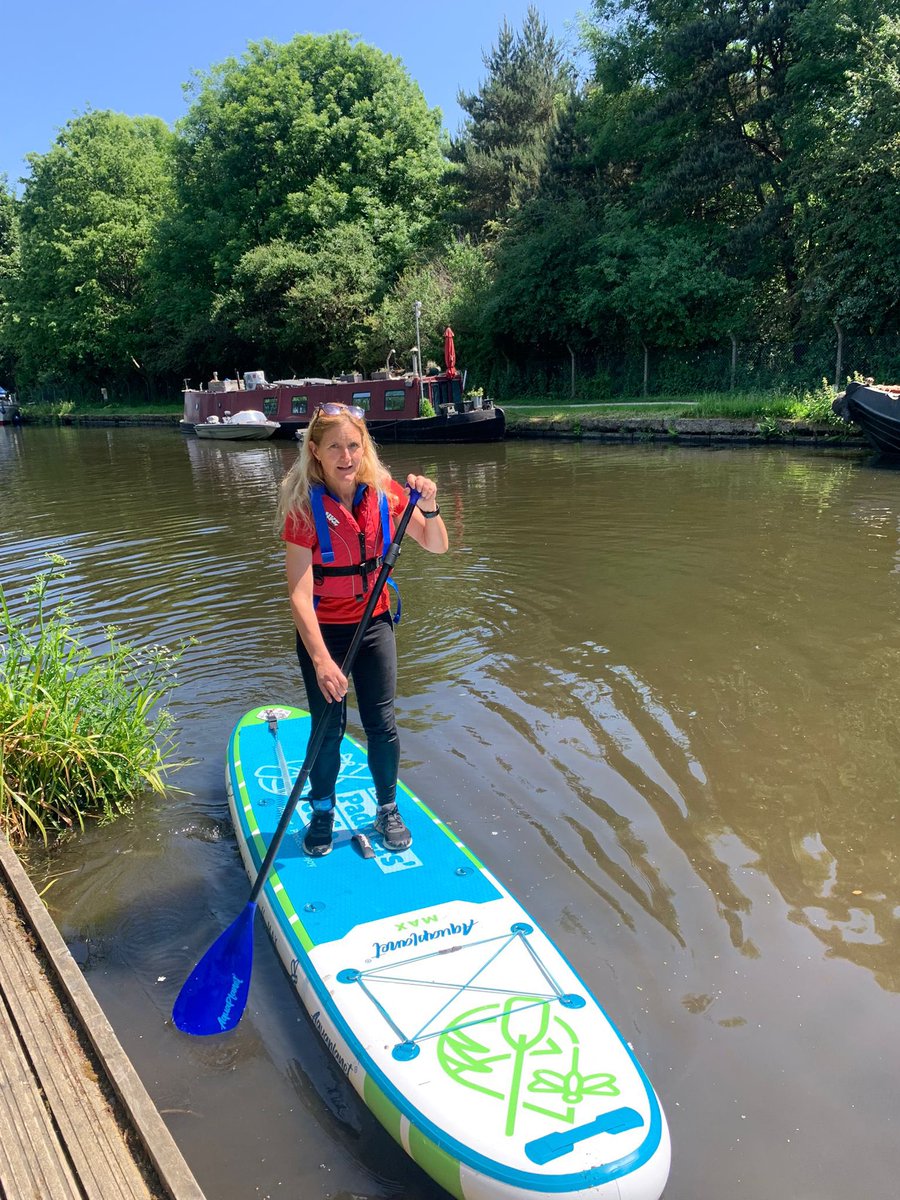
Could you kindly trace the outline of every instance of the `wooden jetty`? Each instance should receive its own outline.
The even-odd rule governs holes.
[[[0,1196],[5,1200],[204,1200],[203,1194],[54,924],[13,851],[0,834]]]

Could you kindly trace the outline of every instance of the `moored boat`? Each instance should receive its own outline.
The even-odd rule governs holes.
[[[369,379],[355,372],[331,378],[305,377],[267,382],[263,371],[246,372],[242,379],[211,380],[205,389],[185,389],[182,429],[188,432],[199,424],[206,427],[213,416],[222,421],[227,410],[234,408],[237,392],[262,411],[267,419],[279,423],[278,437],[292,437],[306,428],[317,407],[327,401],[362,407],[376,442],[495,442],[505,438],[505,413],[489,399],[464,395],[464,376],[456,371],[452,329],[445,334],[445,370],[399,372],[388,369],[375,371]]]
[[[0,425],[5,424],[18,424],[21,418],[20,409],[14,394],[7,392],[4,388],[0,387]]]
[[[885,455],[896,457],[900,455],[900,385],[875,385],[873,380],[849,383],[845,391],[836,397],[832,404],[833,412],[844,420],[858,425],[876,450]]]
[[[221,420],[217,414],[212,414],[203,422],[195,424],[193,428],[198,437],[215,440],[228,440],[255,441],[267,439],[275,434],[280,427],[278,422],[269,420],[261,410],[248,409],[232,414],[227,410]]]

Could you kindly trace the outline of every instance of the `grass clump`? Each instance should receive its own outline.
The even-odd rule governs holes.
[[[577,415],[611,417],[631,416],[650,418],[667,417],[763,421],[780,420],[843,425],[842,421],[830,409],[835,394],[827,381],[823,380],[819,388],[811,391],[765,390],[728,393],[717,392],[654,396],[648,399],[622,397],[614,401],[605,398],[596,402],[555,400],[550,402],[546,397],[519,397],[502,405],[508,412],[523,416],[568,418]]]
[[[813,391],[804,391],[796,398],[791,415],[793,419],[815,423],[824,423],[840,426],[846,423],[832,411],[832,403],[835,398],[835,393],[826,379],[822,379],[820,387]]]
[[[687,417],[720,418],[733,420],[746,419],[762,419],[767,417],[788,418],[795,398],[788,393],[767,391],[747,391],[730,393],[699,393],[683,398],[692,401],[693,407],[683,413]]]
[[[50,569],[37,575],[24,596],[29,603],[23,616],[11,612],[4,589],[0,585],[0,828],[14,844],[37,832],[47,841],[49,833],[84,827],[85,819],[106,821],[128,810],[133,799],[144,790],[162,791],[164,773],[175,768],[165,760],[174,747],[170,729],[174,721],[162,702],[173,686],[180,653],[158,645],[139,651],[119,637],[114,626],[105,628],[106,647],[96,654],[70,619],[69,604],[49,602],[50,587],[65,578],[66,559],[49,554]]]

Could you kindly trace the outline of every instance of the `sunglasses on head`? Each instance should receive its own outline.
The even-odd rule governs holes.
[[[357,419],[365,419],[365,411],[362,407],[334,402],[325,402],[318,405],[315,411],[316,414],[321,413],[328,416],[348,415]]]

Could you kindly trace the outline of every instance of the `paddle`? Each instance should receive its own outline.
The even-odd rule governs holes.
[[[311,735],[304,761],[286,803],[278,825],[251,890],[247,904],[239,916],[218,938],[199,961],[182,987],[173,1007],[173,1023],[184,1032],[199,1036],[228,1031],[238,1024],[247,1002],[253,958],[253,924],[259,895],[266,880],[322,744],[333,711],[341,706],[334,701],[322,715]],[[345,675],[349,675],[376,604],[399,554],[400,544],[421,494],[411,488],[408,503],[388,548],[368,601],[341,668]]]

